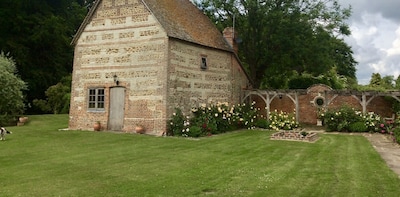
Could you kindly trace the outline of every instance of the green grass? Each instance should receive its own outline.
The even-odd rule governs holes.
[[[167,137],[157,137],[144,135],[86,131],[64,131],[59,129],[67,127],[68,115],[45,115],[41,116],[30,116],[30,121],[27,125],[19,127],[7,127],[14,133],[7,136],[7,141],[0,141],[0,196],[262,196],[378,196],[400,196],[400,179],[392,172],[365,138],[361,136],[335,135],[324,135],[315,143],[280,141],[270,141],[269,137],[272,132],[260,131],[240,131],[216,136],[194,139]]]

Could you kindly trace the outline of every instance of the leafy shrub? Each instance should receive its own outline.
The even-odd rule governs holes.
[[[274,112],[270,112],[269,117],[269,119],[270,123],[269,128],[273,130],[282,130],[280,129],[286,130],[290,130],[299,127],[299,123],[295,120],[295,113],[291,114],[282,111],[278,112],[276,109]]]
[[[233,130],[236,126],[236,129],[245,128],[249,129],[254,128],[256,119],[257,119],[257,110],[254,106],[255,102],[254,102],[250,104],[244,104],[246,103],[236,105],[231,108],[232,122],[232,128]]]
[[[288,84],[289,89],[306,89],[311,86],[315,84],[324,84],[329,86],[333,88],[334,89],[343,89],[347,80],[342,76],[337,75],[336,67],[334,67],[334,68],[326,73],[318,76],[314,76],[310,74],[306,74],[298,75],[295,76],[290,78]]]
[[[206,106],[205,104],[198,108],[192,108],[192,117],[184,116],[181,110],[177,108],[171,119],[168,124],[168,135],[180,136],[187,137],[197,137],[209,135],[213,134],[217,134],[242,128],[254,128],[256,117],[257,119],[257,111],[254,107],[255,102],[250,105],[244,104],[240,104],[232,106],[229,106],[228,103],[218,103],[215,105]]]
[[[387,134],[393,132],[393,131],[396,126],[396,125],[395,121],[391,120],[387,120],[389,121],[381,121],[383,122],[379,124],[379,132],[381,132],[383,134]]]
[[[175,112],[173,114],[172,119],[168,121],[169,123],[167,129],[167,135],[172,136],[181,136],[184,130],[185,125],[186,127],[185,121],[185,117],[184,117],[182,112],[179,108],[175,108]]]
[[[374,132],[379,132],[383,134],[391,133],[393,129],[398,125],[395,121],[383,121],[381,117],[373,112],[371,112],[364,114],[358,111],[346,106],[342,106],[341,108],[337,109],[330,109],[325,112],[324,117],[325,125],[327,125],[327,131],[339,131],[362,132],[367,132],[365,131]]]
[[[382,119],[381,117],[373,112],[369,112],[369,113],[365,115],[361,115],[362,119],[363,119],[366,126],[367,127],[367,131],[372,132],[378,132],[379,130],[379,126]]]
[[[215,134],[216,134],[228,131],[230,127],[231,122],[231,118],[232,116],[228,110],[230,108],[225,103],[223,104],[219,103],[216,105],[212,105],[208,107],[205,105],[200,106],[202,107],[196,108],[192,108],[193,117],[191,118],[190,122],[194,125],[196,125],[202,129],[203,136],[204,135],[208,133]]]
[[[398,127],[394,129],[393,132],[393,138],[394,142],[399,143],[400,145],[400,127]]]
[[[260,118],[256,120],[255,125],[256,127],[265,129],[269,129],[270,127],[270,122],[268,120],[261,118]]]
[[[16,117],[24,113],[25,109],[24,98],[23,90],[27,90],[27,84],[18,76],[17,72],[17,68],[14,60],[6,54],[4,52],[0,52],[0,125],[8,125],[12,122],[14,122]]]
[[[306,89],[311,86],[315,84],[319,84],[322,82],[314,77],[310,76],[296,76],[298,77],[291,78],[288,83],[289,89]]]
[[[47,98],[45,100],[41,99],[34,99],[33,102],[33,106],[38,108],[39,109],[44,112],[50,112],[56,114],[60,114],[68,113],[70,104],[71,81],[72,79],[70,74],[69,76],[63,77],[60,82],[55,85],[51,86],[46,90],[45,94]]]
[[[203,135],[202,128],[198,126],[190,126],[189,128],[188,135],[187,133],[188,137],[199,137]]]
[[[360,117],[360,112],[356,112],[354,109],[347,106],[343,106],[338,109],[329,109],[325,112],[324,117],[324,122],[327,127],[327,131],[338,131],[340,132],[345,131],[349,131],[349,127],[351,123],[358,122],[362,122],[363,120],[361,115]]]
[[[5,115],[1,114],[0,115],[0,125],[3,126],[16,125],[17,121],[17,117],[12,115],[4,114]]]
[[[351,123],[349,126],[349,131],[352,132],[364,132],[368,131],[368,128],[364,122],[353,122],[355,123]]]
[[[400,144],[400,118],[399,113],[397,113],[397,117],[394,121],[393,124],[393,128],[390,134],[392,134],[393,138],[393,141],[399,144]]]

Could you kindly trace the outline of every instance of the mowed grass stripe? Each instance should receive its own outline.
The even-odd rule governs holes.
[[[59,129],[67,127],[68,115],[45,115],[41,116],[31,116],[28,124],[21,127],[9,127],[14,133],[8,136],[7,141],[0,143],[0,176],[3,188],[0,192],[0,196],[398,196],[400,189],[400,180],[386,165],[367,140],[362,136],[323,134],[317,142],[311,143],[284,141],[270,141],[269,137],[272,131],[243,130],[216,136],[194,139],[171,137],[158,137],[142,135],[106,132],[78,131],[64,131]]]

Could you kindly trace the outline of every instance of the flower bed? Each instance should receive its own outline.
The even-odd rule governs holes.
[[[217,104],[211,104],[208,106],[204,104],[197,108],[191,108],[192,115],[187,115],[183,114],[182,109],[176,108],[171,120],[168,123],[168,130],[167,135],[189,137],[199,137],[212,135],[245,128],[250,129],[255,129],[255,122],[257,118],[257,110],[254,106],[255,102],[248,104],[229,105],[228,103],[222,103],[218,102]]]
[[[273,133],[270,138],[272,140],[286,140],[297,141],[314,142],[319,139],[319,137],[317,133],[311,132],[307,132],[301,131],[303,132],[293,131],[278,131],[280,132]]]

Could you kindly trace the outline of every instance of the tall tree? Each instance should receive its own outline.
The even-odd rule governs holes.
[[[395,89],[400,90],[400,75],[398,75],[396,80],[395,81]]]
[[[344,41],[342,37],[351,34],[345,21],[350,15],[352,9],[341,7],[336,0],[217,0],[202,0],[196,4],[216,23],[219,28],[230,26],[235,26],[236,31],[239,32],[242,42],[239,48],[239,55],[248,67],[249,73],[257,88],[285,88],[289,77],[296,74],[309,73],[316,76],[327,72],[336,65],[338,73],[354,79],[356,62],[353,58],[351,49]]]
[[[380,87],[382,83],[382,78],[380,74],[378,73],[372,73],[369,85],[371,87]]]
[[[8,124],[10,120],[14,117],[18,115],[22,115],[24,111],[24,100],[22,90],[26,89],[26,85],[24,81],[17,75],[17,71],[15,63],[11,57],[7,57],[2,51],[0,54],[0,98],[0,125],[4,125]]]
[[[395,86],[394,81],[395,83],[394,78],[394,76],[392,75],[388,75],[383,77],[382,78],[381,86],[386,89],[389,90],[393,89],[395,88],[394,84]]]
[[[73,48],[70,44],[72,38],[87,12],[87,5],[94,1],[76,0],[37,0],[33,1],[27,0],[2,0],[0,3],[0,49],[11,54],[14,58],[21,77],[28,84],[27,97],[27,101],[30,102],[35,99],[44,98],[46,89],[60,81],[61,78],[69,74],[72,70]]]

